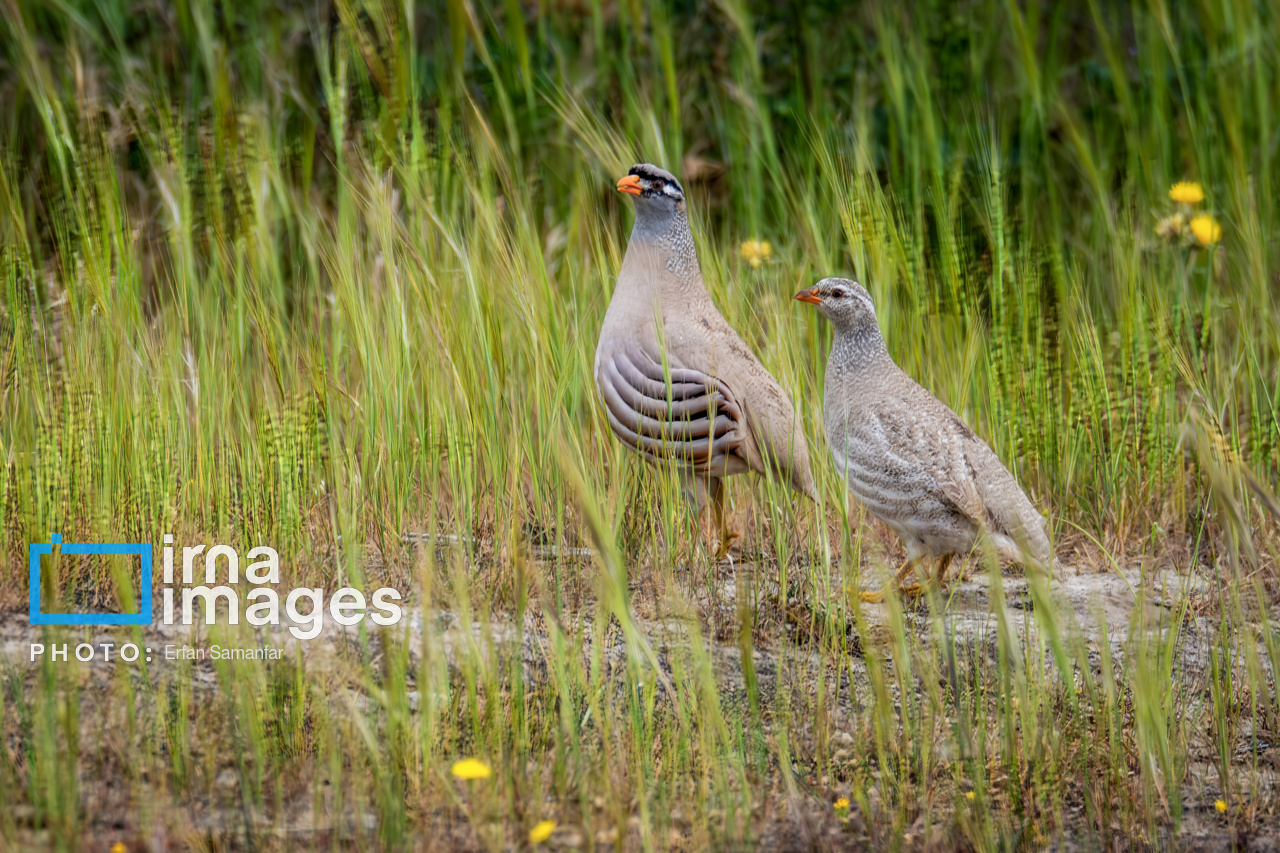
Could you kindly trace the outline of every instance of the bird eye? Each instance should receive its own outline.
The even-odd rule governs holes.
[[[834,298],[841,299],[845,297],[848,292],[843,288],[837,287],[832,291],[832,295]]]
[[[664,180],[658,179],[652,183],[652,187],[653,191],[658,192],[662,191],[665,185]]]

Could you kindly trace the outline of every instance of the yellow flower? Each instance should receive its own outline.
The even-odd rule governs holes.
[[[847,797],[840,797],[833,805],[834,812],[839,818],[843,819],[847,817],[849,811],[850,803]]]
[[[1203,246],[1218,242],[1222,235],[1222,227],[1211,215],[1203,214],[1192,219],[1189,224],[1190,229],[1198,242]]]
[[[529,842],[534,845],[545,842],[552,834],[557,825],[556,820],[543,820],[533,827],[529,832]]]
[[[1169,192],[1170,199],[1177,203],[1191,205],[1196,204],[1204,200],[1204,192],[1201,184],[1194,182],[1176,182],[1171,188]]]
[[[975,798],[975,793],[974,791],[970,791],[966,793],[966,797],[970,800],[974,800]]]
[[[764,261],[773,256],[773,246],[767,241],[749,240],[743,242],[740,247],[740,256],[749,263],[753,269],[758,269]]]
[[[1221,799],[1217,799],[1214,804],[1216,810],[1220,813],[1225,813],[1227,810],[1227,803]]]
[[[110,850],[110,853],[127,853],[127,848],[123,842],[118,841],[113,844]]]
[[[452,765],[451,772],[457,778],[469,781],[488,778],[493,772],[487,764],[477,759],[469,758],[458,761]]]

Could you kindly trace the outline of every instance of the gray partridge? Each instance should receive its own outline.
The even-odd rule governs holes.
[[[722,317],[705,289],[691,234],[682,187],[673,175],[652,165],[639,164],[617,182],[617,189],[634,197],[636,219],[599,338],[593,370],[613,434],[650,462],[675,464],[687,492],[696,502],[700,518],[710,501],[720,539],[717,559],[723,557],[738,534],[730,530],[724,513],[722,479],[750,471],[779,477],[800,493],[817,500],[801,423],[785,393],[749,348]]]
[[[898,575],[899,584],[921,559],[940,557],[936,579],[942,584],[952,555],[969,553],[984,533],[1002,558],[1049,569],[1053,558],[1044,520],[993,451],[949,408],[900,369],[888,353],[869,292],[856,281],[830,277],[795,295],[795,299],[814,304],[833,323],[834,335],[825,376],[824,422],[827,439],[837,470],[851,493],[901,537],[908,557]],[[878,600],[878,594],[865,594],[866,600]]]

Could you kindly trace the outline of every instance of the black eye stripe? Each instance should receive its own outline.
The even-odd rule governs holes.
[[[679,193],[683,192],[678,180],[667,172],[650,164],[635,164],[629,171],[628,175],[633,175],[644,181],[649,190],[660,191],[669,188]]]

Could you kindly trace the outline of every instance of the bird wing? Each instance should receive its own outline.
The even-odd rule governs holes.
[[[740,452],[752,470],[777,474],[787,481],[795,490],[817,502],[818,497],[809,462],[808,449],[801,420],[785,393],[771,375],[761,366],[756,381],[750,383],[743,394],[742,406],[755,448],[744,446]]]
[[[664,318],[670,357],[684,365],[711,367],[722,389],[732,385],[731,397],[740,413],[734,416],[742,442],[726,461],[737,471],[748,470],[771,477],[778,477],[817,503],[818,497],[812,474],[802,423],[786,393],[754,352],[729,324],[703,292],[703,298],[678,315],[670,311]]]
[[[862,460],[854,464],[841,448],[833,447],[838,465],[847,466],[841,476],[861,480],[870,492],[889,490],[904,499],[925,492],[977,526],[986,525],[985,508],[965,456],[963,437],[950,418],[937,418],[932,406],[904,405],[863,412],[851,411],[843,429],[853,429]]]
[[[736,452],[742,443],[742,410],[729,387],[722,380],[692,368],[672,366],[665,370],[662,363],[639,346],[620,347],[599,362],[597,378],[611,428],[623,442],[653,458],[680,460],[693,465],[695,469],[705,469],[719,457]]]
[[[965,432],[972,434],[959,418],[953,415],[941,424],[923,422],[913,419],[909,429],[918,445],[931,460],[928,470],[932,473],[942,497],[959,513],[981,527],[987,526],[987,510],[966,453]]]
[[[988,445],[965,426],[964,446],[967,462],[973,473],[973,480],[986,509],[985,525],[992,531],[1006,535],[1030,551],[1030,556],[1047,566],[1052,558],[1051,548],[1047,534],[1047,520],[1039,513],[1008,470]]]
[[[948,409],[945,423],[935,430],[927,430],[937,451],[938,484],[948,501],[982,528],[1018,543],[1016,551],[1026,548],[1029,556],[1047,565],[1051,557],[1051,549],[1046,532],[1047,521],[1035,508],[994,451],[953,412]]]

